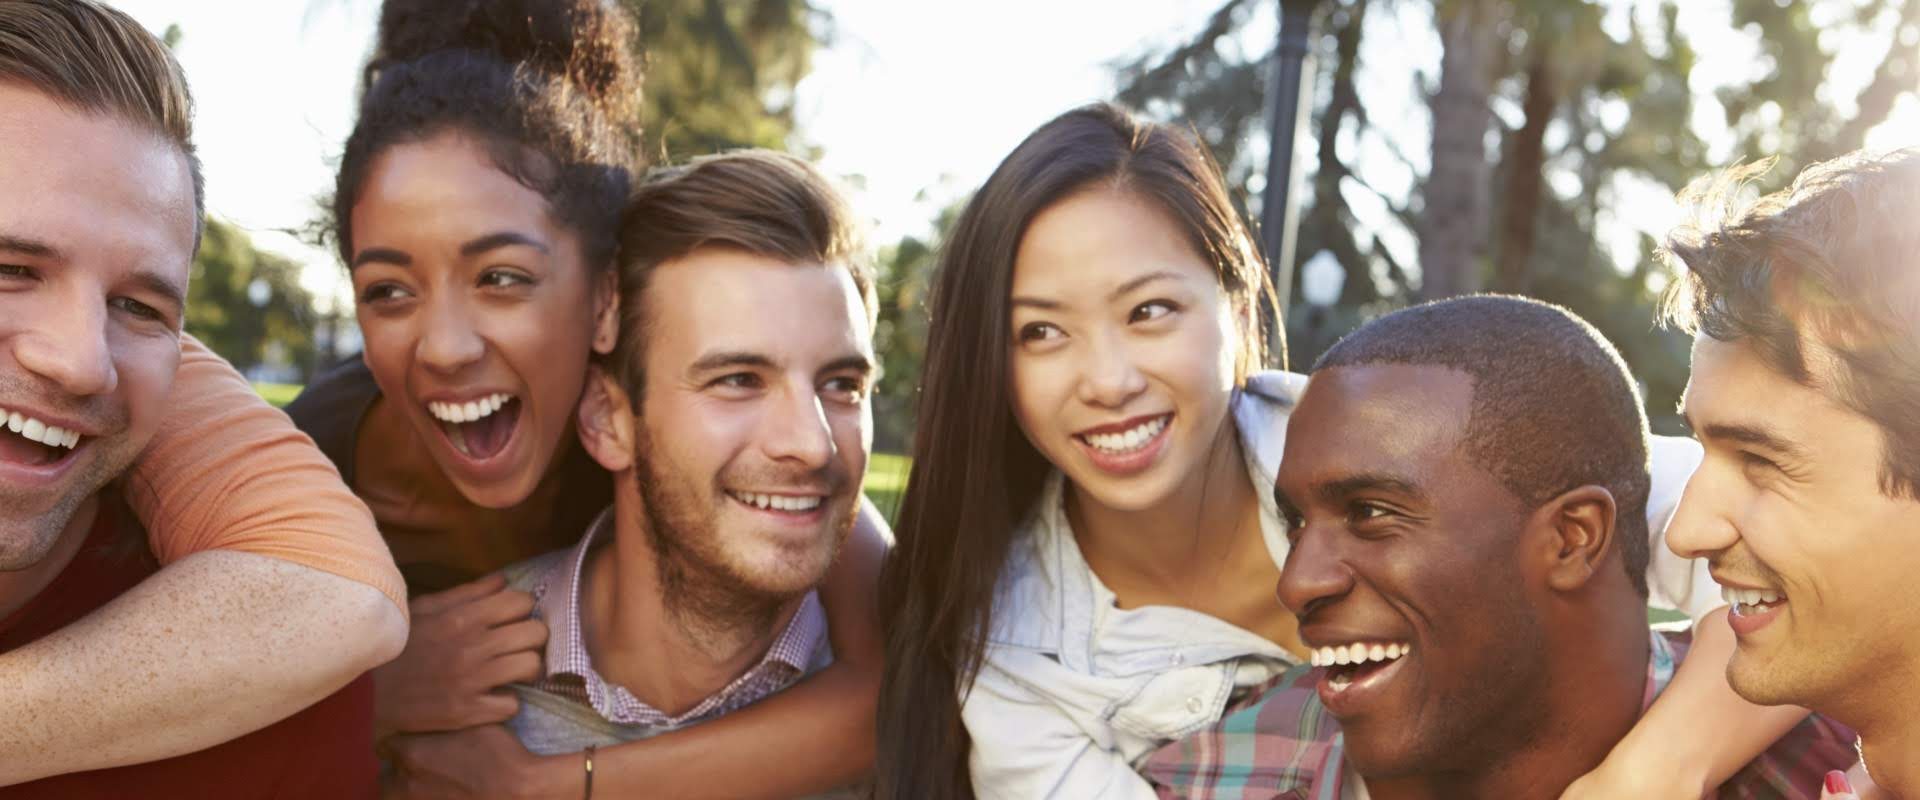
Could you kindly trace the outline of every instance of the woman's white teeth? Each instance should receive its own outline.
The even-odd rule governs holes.
[[[53,447],[72,449],[76,447],[81,437],[79,433],[54,426],[16,412],[0,409],[0,421],[8,430],[34,442]]]
[[[1785,601],[1785,596],[1777,591],[1761,589],[1751,589],[1722,586],[1723,599],[1730,605],[1735,606],[1735,611],[1748,614],[1759,613],[1766,610],[1760,607]]]
[[[1153,439],[1167,426],[1170,415],[1162,415],[1126,431],[1109,434],[1088,434],[1083,437],[1091,446],[1103,451],[1113,453],[1123,453],[1137,450]]]
[[[1384,644],[1380,643],[1353,643],[1349,645],[1329,646],[1312,649],[1309,654],[1310,664],[1315,667],[1364,664],[1371,662],[1387,662],[1395,660],[1411,652],[1411,646],[1397,643]]]
[[[498,393],[479,400],[462,403],[432,402],[426,403],[430,412],[439,421],[450,423],[464,423],[473,422],[491,415],[496,412],[512,399],[511,395]]]
[[[818,496],[796,496],[738,492],[730,492],[731,496],[744,503],[764,510],[768,509],[786,511],[809,511],[818,507],[825,498]]]

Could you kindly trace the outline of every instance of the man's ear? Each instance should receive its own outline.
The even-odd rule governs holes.
[[[603,270],[595,283],[592,298],[594,313],[594,331],[591,346],[594,353],[604,356],[613,352],[618,341],[620,314],[620,300],[618,288],[618,271],[616,267]]]
[[[1547,587],[1557,591],[1575,591],[1585,587],[1603,568],[1618,569],[1608,565],[1615,544],[1616,530],[1615,526],[1616,504],[1609,490],[1597,485],[1583,485],[1557,496],[1536,510],[1529,520],[1530,539],[1540,545],[1527,549],[1533,553]]]
[[[613,473],[620,473],[634,467],[636,421],[628,395],[615,379],[597,366],[590,366],[578,411],[578,435],[587,452],[604,468]]]

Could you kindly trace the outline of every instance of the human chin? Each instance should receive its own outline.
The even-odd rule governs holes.
[[[29,485],[10,476],[0,480],[0,550],[0,573],[29,568],[43,560],[83,504],[102,489],[112,477],[125,470],[137,450],[126,445],[124,435],[115,439],[83,441],[79,450],[71,455],[55,480],[43,485]]]
[[[857,513],[857,496],[843,488],[823,496],[800,491],[773,493],[730,489],[721,491],[723,511],[719,518],[739,579],[762,593],[779,596],[798,594],[816,586],[823,579]]]
[[[1118,510],[1137,510],[1154,507],[1170,494],[1186,470],[1177,468],[1189,448],[1184,446],[1188,428],[1182,414],[1169,408],[1113,416],[1096,424],[1064,426],[1065,433],[1057,434],[1041,452],[1079,489],[1103,505]]]

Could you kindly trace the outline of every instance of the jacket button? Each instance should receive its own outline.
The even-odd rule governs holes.
[[[1195,696],[1188,698],[1186,705],[1189,711],[1196,714],[1201,712],[1203,708],[1203,703],[1200,697]]]

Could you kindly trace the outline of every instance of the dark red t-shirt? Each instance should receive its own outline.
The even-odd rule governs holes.
[[[274,725],[205,750],[155,762],[63,775],[0,789],[0,798],[179,798],[222,797],[249,798],[365,798],[377,794],[377,765],[372,742],[373,686],[369,675],[363,675],[335,694]],[[0,653],[15,649],[70,624],[122,594],[158,569],[130,515],[104,504],[94,527],[73,560],[46,589],[0,623]],[[125,736],[142,736],[141,724],[136,719],[126,724]]]

